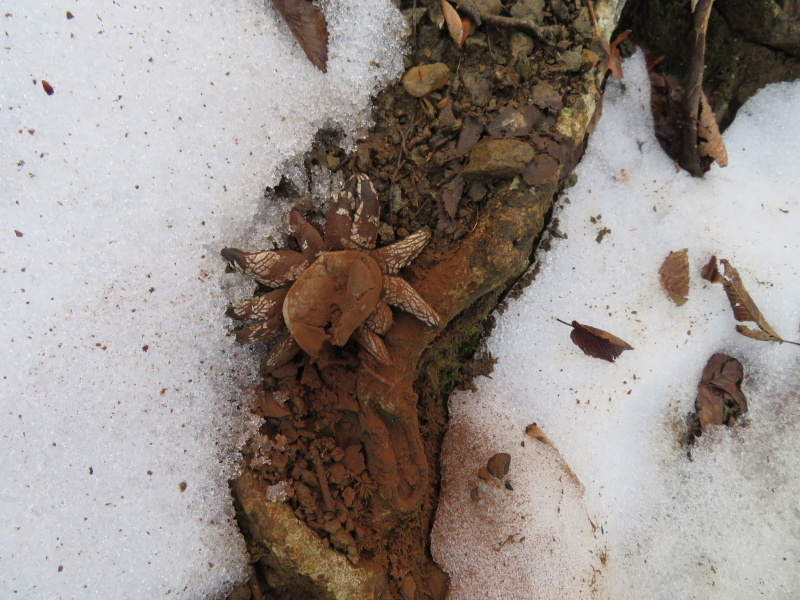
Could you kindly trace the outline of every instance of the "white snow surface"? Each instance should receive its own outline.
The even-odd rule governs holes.
[[[649,83],[641,55],[625,62],[625,79],[608,84],[600,123],[577,170],[578,182],[555,212],[568,239],[551,239],[552,249],[540,255],[539,273],[520,299],[508,303],[487,346],[499,361],[490,378],[479,379],[476,392],[457,392],[450,399],[451,425],[444,442],[442,498],[433,534],[433,555],[452,576],[453,599],[611,598],[623,600],[693,598],[715,599],[796,598],[800,595],[800,382],[800,350],[795,346],[763,343],[740,336],[722,286],[701,280],[699,271],[712,255],[730,260],[764,315],[785,339],[800,341],[800,141],[800,83],[774,85],[758,93],[742,109],[725,135],[730,164],[696,180],[677,170],[655,141],[649,107]],[[720,428],[701,438],[689,457],[682,441],[702,370],[714,352],[726,352],[743,362],[749,411],[738,427]],[[570,330],[555,317],[604,329],[633,345],[614,364],[585,356],[569,339]],[[660,287],[658,269],[670,251],[689,248],[691,284],[688,304],[678,308]],[[503,451],[513,456],[508,477],[514,491],[479,480],[477,471],[493,453]],[[586,489],[582,499],[565,466],[553,470],[553,450],[523,433],[532,421],[541,427]],[[599,243],[596,237],[603,228],[611,229]]]
[[[401,17],[389,1],[330,0],[325,6],[330,33],[328,74],[315,70],[275,11],[261,0],[191,0],[119,2],[104,0],[5,0],[0,65],[0,299],[0,598],[204,598],[222,594],[245,575],[246,557],[227,489],[248,424],[238,390],[253,373],[251,356],[226,337],[226,302],[246,296],[252,286],[224,274],[219,249],[228,245],[267,247],[279,234],[287,209],[262,196],[322,126],[339,128],[353,139],[368,122],[371,95],[397,76],[402,66]],[[41,80],[51,83],[55,94],[47,96]]]

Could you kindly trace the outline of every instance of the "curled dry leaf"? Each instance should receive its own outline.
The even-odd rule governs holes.
[[[716,425],[724,425],[731,426],[737,417],[747,412],[748,408],[746,398],[740,387],[744,377],[742,365],[738,360],[724,354],[718,353],[711,357],[704,368],[695,402],[693,436],[698,436],[706,432],[709,426]]]
[[[456,48],[461,48],[465,42],[469,35],[471,22],[468,18],[462,18],[451,4],[445,0],[440,0],[443,15],[450,34],[455,44]]]
[[[720,274],[716,264],[716,256],[711,258],[700,274],[709,281],[722,283],[735,317],[738,322],[753,322],[758,325],[759,330],[744,326],[737,326],[736,330],[740,334],[757,340],[800,345],[800,343],[785,340],[779,335],[765,318],[749,294],[740,278],[738,271],[725,259],[718,261],[724,266],[724,275]]]
[[[685,248],[681,250],[670,252],[662,264],[659,270],[661,284],[669,296],[677,306],[681,306],[687,302],[689,290],[689,272],[688,249]]]
[[[746,322],[750,321],[754,322],[763,330],[767,332],[776,338],[781,339],[780,337],[766,320],[747,291],[736,269],[735,270],[725,258],[719,261],[724,266],[723,286],[728,298],[736,320],[742,322]]]
[[[328,31],[325,16],[319,9],[306,0],[273,0],[273,5],[283,17],[308,58],[313,65],[323,72],[327,72],[328,47]]]
[[[620,52],[619,49],[619,45],[631,32],[631,30],[626,30],[618,35],[617,37],[610,45],[609,57],[607,61],[607,70],[611,71],[611,77],[615,79],[621,79],[624,77]]]
[[[585,325],[573,320],[571,324],[561,320],[557,319],[560,322],[573,327],[570,337],[574,344],[580,348],[587,355],[612,362],[625,350],[631,350],[634,348],[619,338],[603,330]]]
[[[718,268],[716,256],[712,256],[709,261],[701,270],[700,274],[702,278],[714,283],[723,283],[723,280]]]
[[[715,118],[707,99],[705,93],[701,91],[698,130],[698,149],[700,156],[708,157],[712,159],[721,167],[726,167],[728,163],[728,158],[726,148]]]

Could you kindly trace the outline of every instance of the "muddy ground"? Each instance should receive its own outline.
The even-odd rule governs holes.
[[[381,365],[354,343],[330,349],[323,359],[312,361],[302,354],[248,390],[254,414],[264,418],[264,426],[243,450],[244,473],[232,486],[239,522],[247,540],[253,568],[250,584],[236,589],[230,598],[296,599],[315,598],[445,598],[448,588],[447,576],[430,559],[429,536],[437,504],[440,447],[447,424],[446,402],[453,388],[469,386],[474,375],[490,373],[493,362],[481,345],[493,325],[492,312],[536,274],[527,270],[546,226],[559,192],[574,182],[571,172],[580,157],[602,88],[608,45],[596,37],[591,15],[584,2],[506,2],[500,16],[533,17],[540,26],[538,33],[489,23],[478,26],[459,50],[441,23],[439,1],[401,3],[413,31],[406,68],[440,63],[447,72],[444,84],[413,96],[401,81],[376,98],[375,126],[353,156],[340,149],[337,132],[321,132],[305,163],[309,173],[317,166],[344,174],[365,173],[374,181],[381,203],[379,247],[401,239],[427,225],[433,232],[432,240],[417,260],[401,273],[442,316],[446,325],[437,331],[400,312],[385,337],[394,365]],[[729,123],[736,108],[765,81],[795,78],[798,61],[777,51],[730,35],[723,17],[715,13],[710,30],[709,64],[725,63],[707,77],[720,122]],[[684,62],[677,50],[688,19],[687,12],[667,8],[669,19],[634,2],[624,16],[622,28],[635,28],[635,35],[671,54],[663,65],[680,74]],[[309,192],[284,184],[268,193],[298,198]],[[305,210],[305,217],[321,228],[326,216]],[[499,1],[472,3],[489,12],[502,7]],[[728,56],[740,51],[733,67]]]

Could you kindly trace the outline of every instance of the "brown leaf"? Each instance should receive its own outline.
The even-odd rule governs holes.
[[[573,327],[570,337],[574,344],[580,348],[587,355],[612,362],[625,350],[631,350],[634,348],[619,338],[603,330],[578,323],[579,322],[573,320],[571,324],[557,319],[563,323]]]
[[[749,294],[744,286],[736,269],[732,267],[726,259],[721,259],[720,261],[724,268],[723,286],[728,298],[736,320],[742,322],[752,321],[756,323],[761,329],[770,334],[779,340],[783,340],[766,320]]]
[[[741,389],[741,385],[744,376],[742,366],[738,360],[723,354],[717,353],[711,357],[704,368],[698,388],[698,392],[695,402],[695,412],[694,416],[697,426],[693,434],[698,436],[707,431],[708,427],[712,425],[732,425],[737,417],[747,412],[748,408],[746,398]]]
[[[619,45],[631,32],[631,30],[626,30],[618,35],[618,36],[610,45],[609,57],[607,63],[607,70],[611,71],[611,77],[617,79],[622,79],[624,76],[622,68],[621,56],[619,50]]]
[[[723,283],[723,279],[718,269],[716,256],[712,255],[709,261],[701,270],[700,274],[702,278],[714,283]]]
[[[327,58],[328,32],[325,17],[321,11],[306,0],[273,0],[273,4],[283,17],[308,58],[313,65],[323,72],[327,72]]]
[[[445,0],[441,0],[441,7],[450,35],[454,42],[456,47],[460,49],[462,47],[469,35],[471,22],[468,18],[462,18],[451,4]]]
[[[698,131],[698,149],[700,156],[708,157],[712,159],[721,167],[727,166],[728,162],[728,158],[726,148],[713,113],[704,92],[701,92]]]
[[[442,201],[445,212],[451,219],[455,219],[459,203],[462,197],[465,182],[462,174],[460,172],[447,183],[442,188]]]
[[[780,338],[773,335],[767,331],[756,329],[741,325],[736,325],[736,331],[742,335],[761,341],[781,342],[785,341]]]
[[[689,273],[688,250],[685,248],[681,250],[670,252],[662,264],[659,270],[661,284],[667,293],[677,306],[681,306],[687,302],[689,290]]]

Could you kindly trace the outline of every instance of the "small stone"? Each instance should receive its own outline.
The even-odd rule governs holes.
[[[579,71],[583,64],[582,48],[578,47],[564,52],[558,57],[557,62],[558,68],[566,72],[572,72]]]
[[[594,27],[590,17],[588,9],[584,5],[580,10],[578,15],[573,22],[573,29],[586,39],[592,39],[594,32]]]
[[[524,171],[523,178],[528,185],[532,186],[536,186],[551,182],[556,179],[560,171],[560,165],[556,159],[546,154],[543,154],[536,157],[536,159],[529,164]]]
[[[340,527],[336,532],[331,535],[330,540],[332,545],[336,548],[342,550],[346,550],[350,546],[355,546],[355,541],[350,534]],[[337,525],[341,524],[337,521],[336,521]]]
[[[323,529],[330,534],[334,534],[341,529],[341,523],[337,520],[331,520],[324,523]]]
[[[531,131],[532,123],[528,122],[523,112],[513,107],[509,106],[499,112],[498,116],[487,126],[487,130],[492,137],[505,138],[510,137],[527,135]]]
[[[583,67],[588,69],[595,66],[599,64],[600,58],[598,54],[593,51],[585,48],[582,52],[582,57]]]
[[[488,191],[485,185],[478,181],[474,181],[467,187],[466,194],[473,202],[477,202],[485,198]]]
[[[524,53],[526,56],[530,56],[534,50],[534,40],[529,36],[520,32],[513,32],[510,37],[509,50],[510,59],[512,64],[518,60],[518,56],[520,52]]]
[[[492,96],[492,81],[493,77],[492,73],[487,70],[482,73],[474,71],[468,70],[461,73],[461,78],[469,95],[471,103],[476,107],[483,107],[487,105]]]
[[[309,488],[301,482],[296,481],[292,484],[294,489],[295,495],[302,507],[307,510],[312,510],[316,505],[315,499]]]
[[[417,98],[421,98],[431,92],[440,89],[449,83],[450,75],[450,69],[446,64],[442,63],[432,63],[434,64],[422,65],[411,68],[403,77],[403,85],[407,93]]]
[[[479,478],[488,481],[491,479],[491,475],[486,467],[481,467],[478,472],[477,474]]]
[[[339,462],[335,462],[330,466],[328,470],[329,478],[329,482],[339,487],[344,484],[347,477],[346,468],[343,464]]]
[[[532,93],[532,102],[541,109],[546,109],[552,112],[559,112],[563,106],[563,95],[554,88],[548,84],[540,83],[533,88]]]
[[[382,221],[378,229],[378,235],[381,243],[385,245],[393,243],[395,240],[395,236],[393,228],[388,224]]]
[[[570,19],[569,9],[563,1],[564,0],[550,0],[550,5],[551,9],[556,16],[559,20],[565,23],[569,21]]]
[[[499,14],[503,9],[503,3],[499,0],[472,0],[471,4],[480,14]]]
[[[481,495],[480,490],[478,486],[474,486],[470,491],[470,497],[473,502],[477,503],[481,499]]]
[[[351,487],[346,487],[342,492],[342,496],[345,506],[349,508],[352,507],[356,496],[355,490]]]
[[[541,23],[544,17],[545,0],[518,0],[511,9],[511,15],[516,18],[527,18],[537,23]]]
[[[403,581],[401,587],[401,594],[404,600],[413,600],[415,595],[416,588],[416,584],[415,580],[411,577],[406,577]]]
[[[473,179],[488,180],[496,178],[510,178],[522,173],[527,165],[535,156],[535,150],[524,141],[515,139],[490,139],[480,141],[472,151],[469,162],[463,172],[465,176]]]
[[[364,457],[361,452],[362,446],[359,444],[348,446],[345,450],[345,456],[342,461],[343,464],[351,476],[355,476],[364,471],[365,467]]]
[[[510,454],[506,453],[497,453],[490,458],[487,463],[487,468],[490,474],[497,479],[501,479],[508,473],[511,459]]]

